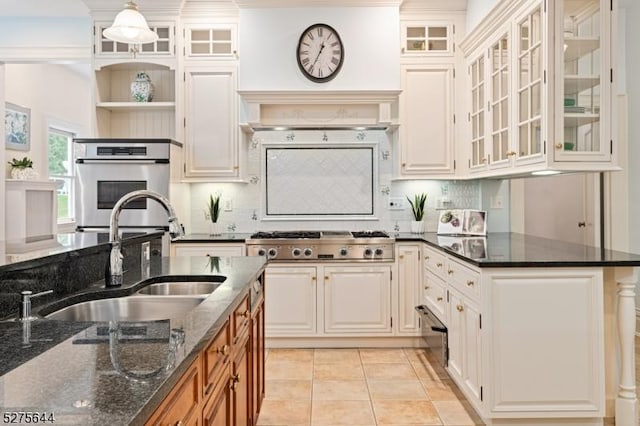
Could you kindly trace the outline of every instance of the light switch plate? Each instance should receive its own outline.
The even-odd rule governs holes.
[[[222,210],[229,212],[233,210],[233,204],[232,200],[225,200],[224,203],[224,209]]]
[[[405,209],[404,200],[402,197],[389,197],[389,199],[388,206],[389,210],[403,210]]]

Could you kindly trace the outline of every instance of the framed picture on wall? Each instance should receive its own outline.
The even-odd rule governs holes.
[[[5,146],[7,149],[27,151],[30,149],[30,109],[7,102],[5,108]]]

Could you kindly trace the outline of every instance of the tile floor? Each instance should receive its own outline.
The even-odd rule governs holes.
[[[420,349],[269,349],[266,355],[266,383],[265,398],[257,425],[450,425],[460,426],[484,425],[444,370],[431,357],[429,353]]]

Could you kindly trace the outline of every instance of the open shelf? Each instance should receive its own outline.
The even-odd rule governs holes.
[[[600,120],[599,114],[585,113],[564,113],[564,127],[577,127],[588,124],[596,122]]]
[[[564,61],[569,62],[574,61],[598,49],[600,45],[600,41],[599,37],[571,37],[565,37],[564,42],[567,46],[564,52]]]
[[[98,102],[95,107],[111,110],[110,111],[118,110],[125,111],[171,111],[175,110],[175,102]]]
[[[564,95],[566,96],[575,95],[581,92],[595,87],[600,84],[600,76],[594,75],[565,75],[564,80]]]

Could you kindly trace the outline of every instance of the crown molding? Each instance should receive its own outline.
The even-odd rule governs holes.
[[[297,0],[234,0],[239,8],[289,8],[312,7],[395,7],[399,7],[403,0],[307,0],[303,1]]]
[[[0,46],[0,57],[4,63],[41,63],[43,62],[61,64],[70,63],[91,63],[92,51],[90,46]]]
[[[404,13],[436,12],[462,11],[466,11],[467,7],[467,0],[402,0],[400,7],[401,14]]]
[[[139,10],[142,14],[151,13],[156,14],[179,15],[181,10],[183,7],[186,0],[135,0]],[[123,9],[124,1],[120,0],[81,0],[89,9],[92,15],[97,14],[108,13],[115,14]]]

